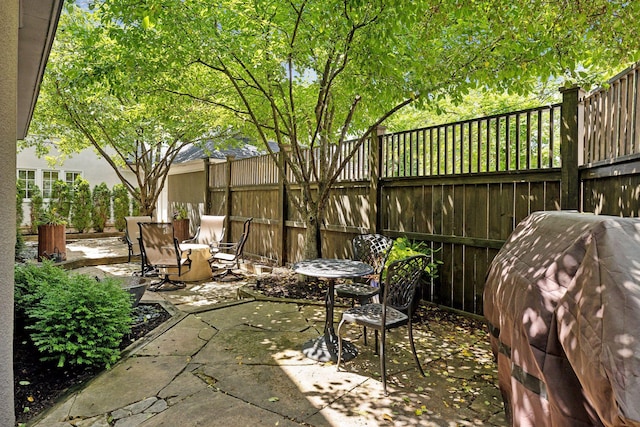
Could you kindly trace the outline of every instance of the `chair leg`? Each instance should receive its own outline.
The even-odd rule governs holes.
[[[411,347],[413,353],[414,359],[422,376],[425,377],[425,374],[422,368],[418,357],[417,354],[414,341],[412,323],[410,318],[409,320],[408,326],[409,330],[409,335]]]
[[[231,268],[227,268],[224,272],[216,275],[213,275],[212,278],[217,279],[222,279],[228,276],[233,276],[238,279],[242,279],[244,276],[241,274],[233,272]]]
[[[384,395],[387,396],[388,394],[386,382],[386,370],[385,349],[386,333],[386,329],[383,325],[381,332],[380,347],[379,354],[380,352],[380,364]]]
[[[340,364],[342,356],[342,344],[341,329],[344,323],[344,320],[342,319],[339,324],[336,332],[338,340],[338,352],[337,359],[336,370],[339,371]]]
[[[182,289],[186,287],[187,286],[183,283],[177,282],[170,279],[168,274],[166,274],[165,277],[160,280],[160,281],[150,285],[148,288],[148,290],[153,292],[160,291],[162,287],[166,285],[166,284],[170,284],[176,287],[176,289]]]
[[[379,353],[379,347],[378,349],[379,343],[379,337],[377,328],[374,332],[375,343],[374,348],[374,354],[378,355]]]

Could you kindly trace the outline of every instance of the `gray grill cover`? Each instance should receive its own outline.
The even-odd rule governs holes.
[[[498,360],[499,384],[507,409],[507,414],[516,426],[605,426],[640,425],[640,219],[623,218],[566,212],[536,212],[519,224],[491,264],[484,292],[484,314],[489,324],[492,348]]]

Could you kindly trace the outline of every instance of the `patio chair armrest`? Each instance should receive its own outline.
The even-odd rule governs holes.
[[[218,243],[217,247],[218,251],[231,251],[235,250],[238,246],[238,242],[233,242],[235,243]]]
[[[198,226],[194,235],[191,237],[187,239],[181,241],[181,243],[197,243],[197,240],[199,236],[201,228]]]

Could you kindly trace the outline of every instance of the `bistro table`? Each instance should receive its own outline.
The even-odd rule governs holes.
[[[303,354],[307,357],[321,362],[332,361],[337,362],[338,339],[335,333],[333,324],[335,299],[334,290],[335,278],[349,278],[365,276],[373,272],[372,266],[360,261],[344,259],[326,259],[322,258],[302,261],[293,265],[293,269],[296,273],[328,280],[329,287],[325,299],[326,317],[323,335],[309,341],[303,345]],[[343,346],[342,361],[352,360],[357,354],[357,349],[352,343],[343,340]]]

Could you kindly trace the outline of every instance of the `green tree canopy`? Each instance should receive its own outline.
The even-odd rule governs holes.
[[[108,162],[132,196],[139,198],[139,203],[145,213],[151,214],[164,184],[171,163],[182,148],[220,132],[211,105],[176,96],[166,90],[165,79],[173,80],[171,66],[156,67],[158,62],[164,62],[166,58],[158,58],[142,44],[135,47],[121,45],[109,35],[118,29],[118,23],[100,22],[95,15],[70,3],[61,18],[57,35],[48,64],[34,120],[34,137],[27,143],[38,144],[40,154],[45,152],[49,144],[54,143],[63,154],[70,155],[90,146]],[[123,61],[122,57],[135,54],[137,61]]]
[[[283,162],[301,188],[297,207],[307,226],[305,258],[319,253],[318,234],[332,185],[352,154],[373,134],[376,127],[409,104],[417,108],[438,106],[443,101],[459,102],[472,89],[488,89],[511,94],[526,94],[543,81],[590,84],[596,71],[637,58],[639,39],[634,35],[640,3],[617,0],[596,0],[587,2],[531,0],[434,1],[424,0],[410,2],[325,0],[259,0],[254,2],[190,0],[106,0],[96,5],[110,37],[121,46],[118,59],[123,69],[135,71],[135,76],[126,75],[144,87],[150,79],[170,93],[182,94],[180,102],[200,100],[202,105],[220,107],[229,114],[229,124],[251,133],[269,149],[268,141],[278,142]],[[311,149],[311,160],[303,155],[303,149]],[[343,142],[356,137],[356,143],[346,146]],[[282,167],[281,176],[289,184]]]

